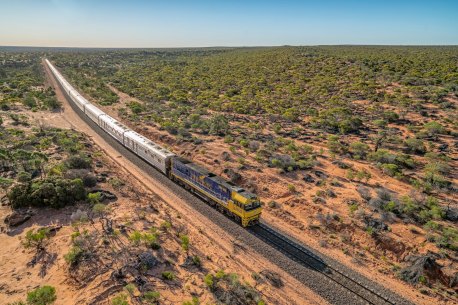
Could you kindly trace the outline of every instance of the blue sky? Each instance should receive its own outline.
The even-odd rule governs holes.
[[[343,44],[392,44],[401,45],[458,44],[458,0],[397,0],[364,1],[352,0],[347,1],[327,0],[302,1],[238,0],[189,1],[179,0],[158,1],[124,0],[0,0],[0,45],[100,47],[177,47],[220,46],[295,45]]]

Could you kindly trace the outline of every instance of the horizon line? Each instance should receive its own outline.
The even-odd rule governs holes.
[[[296,45],[290,44],[284,44],[280,45],[241,45],[233,46],[229,45],[201,46],[166,46],[156,47],[148,46],[142,47],[138,46],[132,47],[119,47],[97,46],[51,46],[29,45],[0,45],[0,48],[35,48],[58,49],[56,48],[65,49],[180,49],[201,48],[199,49],[208,48],[256,48],[289,47],[314,47],[337,46],[371,46],[375,47],[379,46],[392,47],[457,47],[458,44],[300,44]]]

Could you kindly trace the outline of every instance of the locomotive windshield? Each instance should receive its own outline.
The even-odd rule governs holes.
[[[245,211],[248,211],[253,210],[260,207],[260,202],[261,201],[258,200],[254,201],[250,203],[245,205]]]

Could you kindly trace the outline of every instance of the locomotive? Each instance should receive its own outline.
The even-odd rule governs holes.
[[[69,100],[78,108],[81,113],[87,117],[118,142],[173,181],[200,197],[220,211],[228,215],[245,227],[255,224],[259,221],[262,209],[260,200],[256,195],[212,173],[205,168],[175,154],[131,129],[107,114],[91,103],[78,92],[46,58],[45,61],[62,90]]]

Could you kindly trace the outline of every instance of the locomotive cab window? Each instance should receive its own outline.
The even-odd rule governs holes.
[[[246,204],[244,208],[246,212],[247,211],[253,210],[260,207],[260,202],[258,201],[254,201],[249,204]]]

